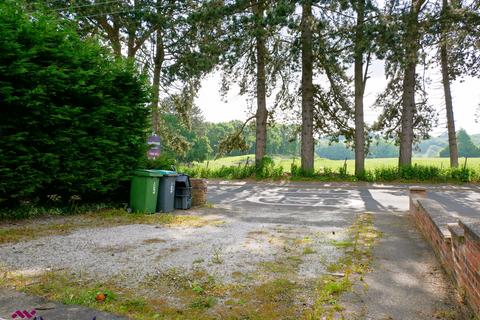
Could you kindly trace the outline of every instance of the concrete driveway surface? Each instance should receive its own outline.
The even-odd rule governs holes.
[[[365,285],[355,287],[354,291],[343,296],[343,302],[353,319],[373,319],[377,320],[394,319],[471,319],[470,311],[465,306],[458,303],[458,293],[451,285],[429,246],[417,231],[408,216],[408,185],[360,184],[336,183],[256,183],[216,181],[209,183],[209,200],[217,206],[227,208],[232,212],[247,209],[240,219],[261,223],[279,221],[283,223],[330,226],[334,228],[342,228],[358,213],[369,212],[374,214],[376,227],[384,234],[374,251],[374,270],[365,277]],[[439,201],[452,216],[468,221],[480,219],[480,188],[475,185],[428,185],[428,197]]]
[[[283,221],[284,217],[288,223],[290,217],[298,223],[322,223],[327,221],[333,225],[343,222],[353,214],[366,211],[374,213],[397,212],[407,212],[409,203],[408,196],[408,189],[411,185],[399,184],[394,185],[359,183],[273,182],[269,183],[237,181],[210,181],[209,186],[209,201],[217,205],[234,210],[236,207],[257,209],[253,215],[247,218],[262,220],[262,212],[275,212],[274,218]],[[480,218],[480,185],[438,185],[424,185],[428,190],[429,198],[436,200],[448,209],[449,213],[453,216],[467,220]],[[322,220],[322,216],[329,216],[339,212],[338,220],[330,218]]]

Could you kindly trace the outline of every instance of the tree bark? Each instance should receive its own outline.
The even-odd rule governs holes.
[[[447,27],[445,20],[442,23],[442,34],[440,46],[441,70],[442,74],[442,78],[446,110],[447,122],[448,133],[450,162],[451,167],[458,167],[458,149],[456,135],[453,107],[450,84],[447,42],[448,42]],[[448,0],[443,0],[443,14],[448,10]]]
[[[138,25],[136,20],[132,18],[127,26],[127,32],[128,36],[127,43],[127,57],[130,58],[135,58],[136,52],[135,48],[136,38],[136,32],[138,28]],[[133,10],[138,10],[139,8],[138,0],[135,0]]]
[[[154,66],[152,86],[152,103],[151,107],[152,109],[152,130],[154,134],[159,134],[158,122],[159,124],[159,112],[158,108],[159,100],[159,91],[161,70],[164,59],[164,49],[163,38],[161,30],[157,30],[156,35],[155,55],[154,60]]]
[[[312,10],[312,4],[311,0],[307,0],[303,2],[302,8],[301,31],[301,48],[302,52],[301,56],[302,62],[302,75],[301,84],[302,106],[302,121],[301,144],[301,167],[303,172],[314,172],[314,149],[313,126],[313,106],[314,102],[313,95],[313,63],[312,40],[312,25],[313,21]]]
[[[357,3],[357,19],[355,37],[354,77],[355,93],[355,172],[356,176],[361,176],[365,170],[365,138],[364,125],[365,127],[364,118],[364,91],[365,87],[363,70],[364,44],[364,30],[363,30],[365,15],[365,4],[364,0],[359,0]]]
[[[413,129],[413,121],[415,106],[415,83],[416,63],[407,63],[404,73],[402,104],[401,134],[399,157],[399,166],[406,166],[411,165],[412,161],[413,141],[414,136]]]
[[[262,33],[263,29],[262,25],[257,25],[256,46],[257,63],[256,84],[257,107],[256,118],[256,138],[255,159],[256,167],[260,166],[262,160],[266,153],[267,133],[267,120],[268,112],[266,106],[266,89],[265,66],[265,59],[266,51],[264,34]],[[257,17],[256,21],[260,21],[263,18],[264,10],[263,0],[259,0],[255,8],[255,14]]]
[[[100,16],[96,18],[98,24],[105,32],[107,38],[111,45],[114,54],[116,58],[122,58],[122,49],[120,37],[120,27],[118,23],[115,18],[112,25],[109,24],[106,16]]]
[[[127,57],[130,58],[135,58],[136,53],[135,46],[136,35],[135,30],[133,26],[130,26],[129,30],[128,31],[127,50]]]
[[[412,157],[414,134],[413,127],[414,115],[416,106],[415,101],[416,75],[416,68],[418,57],[419,35],[419,26],[418,17],[421,6],[425,0],[412,1],[408,19],[407,17],[406,35],[404,39],[405,53],[406,60],[404,72],[402,102],[401,134],[400,139],[399,166],[407,166],[412,164]]]

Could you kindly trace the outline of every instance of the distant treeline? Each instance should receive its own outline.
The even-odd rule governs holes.
[[[168,145],[164,145],[164,152],[172,155],[176,154],[177,159],[182,162],[203,161],[207,159],[212,159],[219,155],[219,146],[223,139],[234,134],[243,123],[237,120],[227,122],[215,123],[204,122],[200,119],[197,119],[190,130],[179,130],[184,138],[189,142],[189,146],[183,155],[178,156],[178,151],[169,150]],[[280,124],[270,126],[267,135],[267,154],[274,155],[293,155],[298,156],[300,151],[300,144],[299,135],[296,127],[292,125]],[[332,143],[326,138],[317,140],[315,151],[320,157],[334,160],[355,158],[354,151],[342,141]],[[448,139],[447,134],[421,141],[414,150],[415,157],[448,157]],[[462,128],[458,133],[459,157],[480,157],[480,134],[470,135]],[[399,149],[394,142],[381,139],[374,139],[370,145],[367,158],[389,158],[398,157]],[[255,126],[249,125],[241,132],[247,147],[243,150],[236,150],[221,156],[235,156],[255,153]],[[170,125],[176,126],[170,120]]]
[[[414,157],[449,157],[448,140],[447,134],[421,141],[414,149]],[[317,143],[316,152],[321,157],[335,160],[344,159],[355,159],[354,151],[342,142],[331,144],[324,140]],[[459,154],[460,157],[480,157],[480,134],[470,135],[462,129],[457,132],[457,139]],[[399,153],[399,148],[391,141],[386,141],[382,139],[372,141],[367,158],[389,158],[398,157]]]

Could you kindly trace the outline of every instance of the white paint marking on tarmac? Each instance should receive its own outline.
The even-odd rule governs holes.
[[[254,203],[267,205],[286,206],[322,207],[329,207],[338,208],[339,206],[349,208],[356,207],[356,208],[365,206],[362,200],[359,196],[359,192],[355,190],[349,190],[347,193],[342,190],[333,189],[331,190],[294,190],[283,188],[271,188],[273,189],[266,190],[245,199],[247,201]]]

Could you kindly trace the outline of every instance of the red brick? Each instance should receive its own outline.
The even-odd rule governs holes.
[[[480,254],[476,252],[472,251],[472,249],[468,247],[465,253],[465,257],[466,256],[468,260],[470,260],[472,264],[480,267]]]
[[[465,235],[466,244],[468,248],[469,247],[474,252],[476,252],[480,254],[480,242],[475,239],[471,238],[467,232]]]

